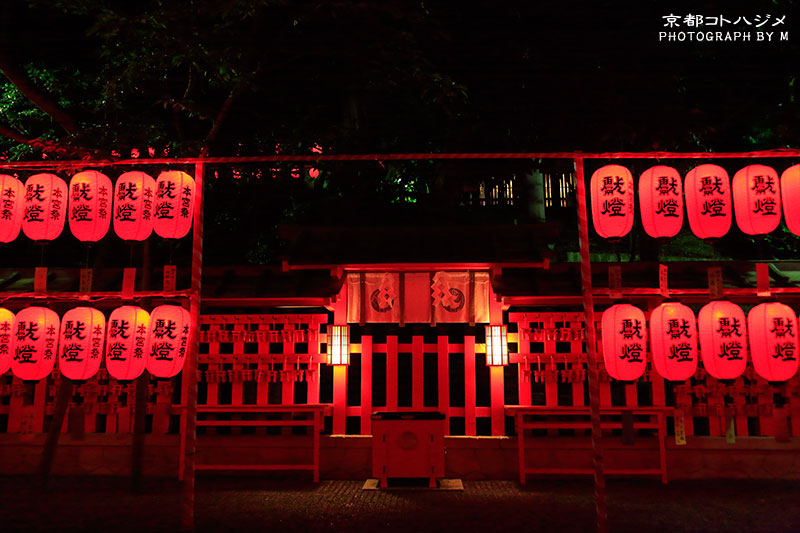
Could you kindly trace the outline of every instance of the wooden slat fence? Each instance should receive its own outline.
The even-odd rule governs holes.
[[[377,324],[363,330],[351,324],[351,363],[347,370],[346,408],[332,411],[346,422],[327,420],[326,428],[345,427],[348,434],[371,434],[370,413],[381,410],[436,410],[445,413],[451,435],[491,435],[492,414],[504,411],[493,409],[482,326],[471,328],[459,325],[446,335],[439,329],[420,335],[384,334]],[[327,314],[285,314],[281,315],[208,315],[201,317],[200,406],[231,405],[280,405],[332,403],[332,369],[325,364]],[[663,406],[675,408],[668,418],[668,432],[700,436],[731,437],[731,419],[737,436],[800,437],[800,380],[796,377],[782,386],[773,386],[754,374],[752,367],[730,385],[709,377],[701,367],[690,381],[675,384],[666,382],[649,367],[644,377],[632,385],[614,382],[601,370],[601,406]],[[583,314],[579,312],[513,312],[506,314],[512,363],[504,369],[504,405],[585,406],[587,402]],[[132,432],[134,384],[117,382],[102,369],[97,376],[78,386],[62,431],[74,433],[128,433]],[[54,409],[55,392],[60,378],[56,370],[47,380],[26,384],[8,373],[0,377],[0,433],[40,433],[47,431]],[[181,412],[180,377],[169,380],[150,379],[147,431],[156,434],[178,433]],[[513,434],[513,424],[503,422],[508,434]],[[253,431],[227,428],[221,431]]]

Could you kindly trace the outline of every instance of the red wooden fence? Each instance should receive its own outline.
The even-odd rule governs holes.
[[[352,325],[351,363],[347,370],[346,408],[334,411],[334,416],[346,416],[345,424],[328,421],[327,428],[344,427],[350,434],[371,434],[370,415],[375,410],[437,410],[445,413],[452,434],[475,435],[491,433],[493,411],[482,326],[470,328],[456,324],[446,336],[433,328],[421,335],[384,335],[380,325],[369,326],[370,335],[360,335],[358,326]],[[332,402],[331,369],[324,364],[327,314],[211,315],[201,317],[200,405],[283,405]],[[685,435],[730,436],[730,420],[734,420],[736,436],[800,436],[800,380],[796,377],[784,385],[774,386],[754,374],[752,366],[729,386],[709,377],[701,366],[691,381],[668,384],[649,367],[644,377],[632,385],[612,381],[601,371],[601,406],[669,406],[677,410],[668,423],[670,434],[682,425]],[[504,371],[504,405],[587,406],[583,314],[578,312],[507,312],[512,363]],[[78,386],[62,431],[94,433],[131,433],[134,384],[118,383],[102,369],[97,376]],[[40,383],[24,383],[8,373],[0,378],[0,433],[40,433],[47,430],[54,408],[58,372]],[[150,380],[147,431],[158,434],[177,433],[182,412],[179,378],[171,380]]]

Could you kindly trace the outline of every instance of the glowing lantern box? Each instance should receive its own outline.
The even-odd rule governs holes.
[[[613,239],[622,237],[628,234],[632,228],[634,216],[634,189],[632,175],[628,169],[619,165],[606,165],[593,173],[590,183],[592,215],[592,220],[596,231],[601,237]]]
[[[785,170],[781,176],[780,183],[780,187],[782,202],[784,206],[784,214],[787,227],[794,235],[800,235],[800,210],[794,207],[800,205],[800,165],[794,165]]]
[[[703,164],[693,169],[687,174],[684,187],[687,213],[692,232],[701,239],[708,239],[722,237],[728,232],[731,226],[732,216],[730,182],[727,172],[720,166],[709,164]]]
[[[349,329],[347,325],[333,325],[328,330],[327,339],[328,365],[349,365]]]
[[[109,317],[106,338],[106,366],[110,375],[118,380],[132,380],[137,378],[144,372],[146,364],[144,355],[149,332],[150,316],[148,312],[138,307],[130,306],[124,306],[114,310]]]
[[[71,380],[82,381],[90,378],[96,374],[102,361],[104,336],[106,327],[104,315],[97,309],[86,307],[78,307],[69,310],[63,316],[61,322],[59,368],[63,376]]]
[[[749,165],[736,172],[733,178],[732,185],[734,208],[737,224],[742,232],[751,235],[757,235],[766,234],[776,229],[780,221],[781,215],[781,201],[779,183],[777,172],[773,168],[762,165]]]
[[[650,345],[654,366],[659,375],[668,380],[679,381],[691,378],[697,369],[697,338],[695,316],[690,308],[678,302],[666,302],[653,309],[650,316]]]
[[[12,176],[6,175],[0,175],[0,242],[5,243],[11,242],[18,237],[21,227],[23,215],[24,188],[21,182]]]
[[[168,171],[160,174],[156,182],[156,191],[154,209],[154,230],[160,237],[178,239],[187,235],[192,225],[195,183],[192,177],[182,171]]]
[[[145,352],[146,358],[146,369],[154,376],[160,378],[170,378],[178,374],[183,367],[188,349],[190,330],[190,316],[188,311],[182,307],[170,305],[162,305],[154,309],[150,316],[150,328]]]
[[[114,191],[114,205],[113,220],[114,230],[118,237],[124,240],[137,241],[142,241],[148,238],[153,231],[154,217],[154,205],[156,185],[154,179],[146,173],[137,171],[123,173],[117,180]]]
[[[51,174],[37,174],[28,178],[25,184],[25,191],[24,212],[21,227],[27,237],[35,241],[52,240],[60,235],[64,227],[67,205],[67,184],[58,176]]]
[[[644,314],[640,309],[628,304],[615,304],[603,313],[601,325],[603,354],[606,370],[612,378],[623,381],[632,381],[641,377],[644,372],[646,365],[647,331]]]
[[[747,363],[747,332],[744,312],[739,306],[727,301],[713,301],[701,308],[698,317],[701,355],[704,367],[709,374],[716,379],[729,380],[739,377],[745,370]]]
[[[507,326],[495,325],[486,326],[486,364],[489,366],[504,366],[508,365],[507,334]]]
[[[17,313],[13,328],[13,356],[11,364],[11,368],[14,375],[23,380],[41,380],[50,374],[54,367],[57,355],[59,328],[59,317],[54,311],[41,307],[28,307]]]
[[[442,412],[379,412],[371,414],[372,430],[373,477],[379,479],[382,487],[388,487],[389,478],[427,478],[430,487],[436,487],[436,478],[444,477],[444,465],[445,455],[444,450],[445,416]]]
[[[97,171],[90,170],[78,173],[70,180],[69,191],[69,206],[68,210],[70,231],[80,242],[97,242],[107,234],[111,222],[112,190],[111,180],[105,175]]]
[[[655,166],[642,173],[639,182],[639,199],[642,223],[646,233],[653,238],[666,238],[675,236],[680,232],[683,222],[683,213],[684,209],[682,180],[680,175],[676,169],[666,166]]]
[[[11,365],[12,353],[14,347],[13,342],[13,329],[15,317],[12,312],[4,308],[0,308],[0,375],[8,371]]]
[[[757,373],[766,380],[774,382],[785,381],[794,376],[798,368],[798,356],[797,323],[796,315],[789,306],[776,302],[768,302],[757,305],[750,310],[747,319],[747,326],[750,342],[750,351],[754,367]]]

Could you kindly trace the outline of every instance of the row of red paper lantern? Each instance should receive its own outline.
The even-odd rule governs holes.
[[[703,164],[688,172],[684,182],[676,169],[666,166],[655,166],[643,172],[639,180],[639,201],[642,223],[647,234],[655,238],[673,237],[681,230],[683,223],[684,201],[691,231],[698,237],[704,239],[721,237],[729,232],[734,214],[740,231],[750,235],[766,234],[776,229],[780,222],[782,205],[787,228],[796,235],[800,233],[800,164],[785,169],[780,178],[773,168],[763,165],[750,165],[735,173],[732,182],[724,168],[711,164]],[[590,184],[593,224],[598,234],[605,238],[620,238],[630,233],[634,219],[634,186],[631,172],[625,167],[618,165],[606,165],[593,173]]]
[[[23,185],[16,177],[0,174],[0,242],[7,243],[16,239],[21,229],[28,238],[37,241],[55,240],[62,232],[67,219],[73,235],[82,242],[97,242],[107,234],[112,221],[115,233],[123,240],[140,241],[147,239],[153,231],[161,237],[176,239],[186,236],[192,224],[195,189],[194,178],[181,171],[162,172],[156,180],[144,172],[137,171],[122,173],[113,188],[109,177],[97,171],[89,170],[75,174],[68,185],[57,175],[45,173],[30,176]]]
[[[748,338],[751,358],[756,373],[768,381],[785,381],[794,376],[798,369],[797,317],[789,306],[776,302],[766,302],[752,308],[745,319],[744,311],[737,305],[727,301],[713,301],[701,308],[697,321],[690,307],[677,302],[666,302],[655,308],[650,315],[650,348],[654,367],[659,375],[668,380],[685,380],[694,375],[698,362],[698,329],[700,352],[705,369],[713,377],[726,380],[738,378],[747,366]],[[629,304],[617,304],[606,310],[602,317],[602,345],[606,370],[612,378],[625,381],[637,380],[643,374],[646,366],[647,336],[644,314],[641,309]]]
[[[181,307],[172,305],[161,305],[150,313],[138,307],[124,306],[114,310],[107,321],[102,312],[91,307],[77,307],[66,312],[61,319],[53,310],[42,307],[28,307],[15,314],[0,307],[0,375],[11,369],[14,375],[23,380],[39,380],[49,376],[57,359],[60,373],[70,380],[86,380],[95,375],[104,359],[109,375],[120,380],[132,380],[140,376],[146,368],[154,377],[169,378],[181,372],[187,352],[191,325],[188,311]]]

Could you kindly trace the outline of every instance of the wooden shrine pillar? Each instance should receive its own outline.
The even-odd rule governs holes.
[[[200,339],[200,317],[203,246],[203,223],[204,209],[203,178],[204,164],[199,162],[195,164],[195,174],[196,194],[194,208],[190,300],[191,333],[188,352],[183,371],[184,389],[186,393],[182,399],[185,406],[181,429],[181,440],[184,444],[179,452],[183,460],[184,471],[181,499],[180,528],[184,531],[193,531],[195,527],[195,469],[198,380],[199,375],[198,358]]]
[[[332,434],[346,434],[346,429],[347,387],[347,376],[348,366],[344,365],[335,365],[333,368],[333,417]],[[343,325],[347,323],[347,286],[345,283],[337,297],[336,302],[332,304],[334,316],[332,325]]]
[[[603,463],[602,432],[600,414],[600,394],[594,310],[591,275],[591,265],[589,243],[587,204],[583,157],[575,158],[578,230],[581,264],[581,275],[586,331],[587,359],[587,376],[589,392],[589,402],[591,422],[596,514],[596,524],[598,533],[608,532],[606,498],[605,475]]]
[[[504,375],[505,366],[490,366],[490,394],[491,432],[492,436],[501,436],[505,435]],[[503,312],[502,303],[490,288],[489,295],[489,305],[490,325],[503,325]]]

